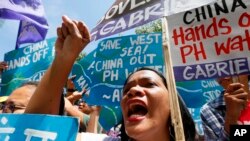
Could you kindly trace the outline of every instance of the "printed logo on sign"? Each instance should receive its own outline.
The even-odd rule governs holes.
[[[234,133],[234,136],[244,136],[247,132],[247,130],[245,129],[236,129]]]
[[[230,128],[230,140],[234,140],[232,141],[239,139],[237,140],[245,141],[249,140],[250,136],[250,125],[231,125]]]

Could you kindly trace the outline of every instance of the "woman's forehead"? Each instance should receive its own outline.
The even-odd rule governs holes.
[[[135,80],[136,79],[148,79],[157,80],[161,80],[161,78],[158,74],[153,71],[149,70],[141,70],[139,71],[138,71],[133,74],[129,77],[128,82],[131,81]]]

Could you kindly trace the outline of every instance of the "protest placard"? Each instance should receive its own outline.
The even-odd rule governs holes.
[[[97,24],[91,31],[91,38],[92,40],[96,40],[102,38],[118,33],[122,32],[147,23],[160,18],[163,17],[164,11],[164,5],[162,0],[116,0],[114,3],[105,14]]]
[[[27,81],[39,81],[44,74],[46,70],[47,70],[54,58],[54,50],[55,38],[50,38],[52,39],[45,40],[38,43],[34,44],[21,48],[18,50],[14,50],[9,52],[5,54],[4,61],[6,61],[8,65],[8,67],[2,74],[1,95],[1,96],[5,95],[8,96],[12,91],[18,87],[23,83]]]
[[[122,88],[125,80],[130,73],[134,71],[138,68],[144,66],[151,67],[161,72],[165,71],[163,65],[162,46],[162,38],[161,33],[156,33],[152,34],[148,34],[134,35],[114,38],[106,39],[100,42],[97,48],[94,53],[91,53],[92,57],[88,57],[84,58],[82,62],[75,64],[71,74],[77,74],[77,78],[75,79],[76,85],[80,91],[83,88],[87,88],[87,97],[85,94],[85,99],[89,104],[106,105],[115,106],[119,106],[122,93]]]
[[[249,8],[250,2],[248,1],[235,0],[231,1],[222,0],[195,9],[172,15],[167,17],[169,34],[169,40],[175,76],[176,81],[181,81],[205,79],[245,74],[250,72],[249,54],[250,36],[249,32],[250,22],[250,13],[249,15],[250,7]],[[181,58],[174,58],[178,56]]]

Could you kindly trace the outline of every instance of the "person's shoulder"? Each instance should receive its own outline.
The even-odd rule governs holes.
[[[81,141],[87,141],[91,140],[96,141],[120,141],[120,138],[108,136],[107,134],[99,134],[86,132],[82,132],[81,135]]]
[[[223,94],[225,92],[222,92],[219,96],[212,100],[208,102],[201,107],[201,110],[212,109],[210,108],[215,108],[225,105]]]
[[[83,113],[83,117],[86,118],[90,119],[89,118],[91,117],[87,114]]]
[[[211,109],[211,107],[209,103],[204,104],[201,108],[200,111],[201,114],[206,112],[207,111]]]
[[[220,109],[220,107],[224,107],[225,105],[224,97],[223,96],[223,92],[221,95],[214,99],[209,102],[208,102],[201,107],[200,112],[201,115],[205,116],[209,113],[213,111],[216,111]]]
[[[89,119],[90,121],[90,116],[84,113],[83,114],[83,121],[85,125],[88,125]]]

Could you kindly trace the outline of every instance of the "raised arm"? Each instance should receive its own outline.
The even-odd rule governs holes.
[[[91,109],[92,107],[92,112],[90,114],[90,119],[88,123],[87,130],[87,132],[96,133],[98,133],[99,119],[101,108],[100,106],[92,106]]]
[[[67,113],[67,115],[78,118],[80,122],[80,126],[81,128],[86,130],[87,126],[84,122],[84,114],[75,107],[74,107],[70,101],[66,98],[65,99],[65,110]]]
[[[62,17],[63,22],[61,26],[62,27],[58,27],[57,32],[58,37],[56,41],[55,48],[56,52],[54,61],[47,71],[43,77],[29,103],[26,109],[25,113],[32,113],[53,114],[58,114],[60,101],[60,97],[62,92],[63,87],[67,80],[67,78],[71,70],[75,60],[79,54],[90,41],[90,35],[88,30],[86,26],[81,22],[74,21],[65,16]]]

